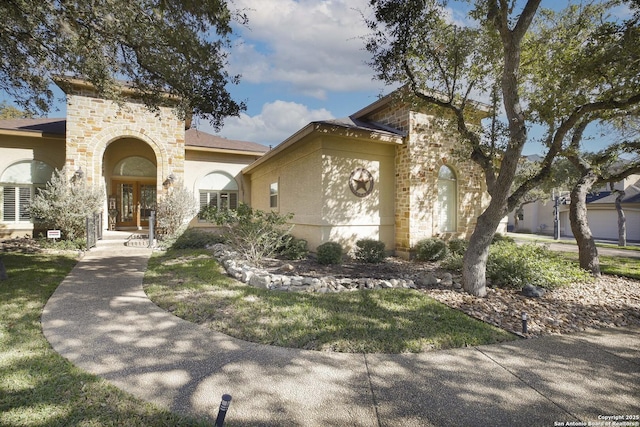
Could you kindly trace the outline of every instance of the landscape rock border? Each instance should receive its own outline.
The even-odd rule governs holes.
[[[530,338],[546,335],[567,334],[592,328],[640,326],[640,281],[621,277],[604,275],[595,282],[580,283],[534,295],[524,295],[532,291],[545,290],[540,288],[523,291],[516,289],[487,288],[487,297],[481,298],[462,292],[461,278],[453,276],[449,273],[441,273],[439,278],[430,270],[415,270],[396,279],[354,278],[336,278],[329,275],[313,277],[293,274],[295,268],[289,264],[283,264],[275,272],[251,266],[223,243],[208,247],[230,276],[249,285],[276,291],[329,293],[336,292],[392,288],[408,288],[421,292],[450,307],[461,311],[472,317],[523,337]],[[528,334],[522,334],[522,312],[528,313]]]
[[[226,244],[216,244],[209,247],[213,255],[224,268],[228,275],[251,286],[276,291],[303,292],[312,292],[323,293],[380,289],[418,289],[418,285],[430,286],[439,283],[461,289],[462,287],[459,280],[455,280],[450,273],[445,273],[442,279],[438,279],[433,273],[429,272],[414,278],[393,278],[389,279],[367,278],[337,278],[332,276],[314,277],[290,274],[294,267],[285,264],[276,273],[251,265],[246,261],[241,259],[237,253],[231,250]]]

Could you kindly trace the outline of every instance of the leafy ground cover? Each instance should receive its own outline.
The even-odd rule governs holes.
[[[57,354],[43,336],[40,323],[40,316],[46,302],[56,288],[76,263],[76,257],[70,255],[35,253],[3,253],[2,258],[9,278],[0,282],[0,426],[157,426],[184,426],[207,425],[200,421],[176,415],[135,398],[111,385],[98,377],[85,373]]]
[[[151,258],[145,278],[145,291],[155,303],[180,317],[232,336],[250,341],[287,347],[346,352],[389,353],[420,352],[429,350],[486,344],[516,339],[514,335],[474,319],[459,311],[450,308],[421,293],[407,290],[380,290],[323,294],[268,291],[248,286],[231,279],[222,273],[219,266],[208,251],[188,249],[156,254]]]

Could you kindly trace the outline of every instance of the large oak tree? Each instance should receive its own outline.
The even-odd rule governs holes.
[[[637,86],[623,92],[608,88],[606,84],[592,86],[583,96],[575,97],[576,88],[567,91],[557,88],[535,92],[535,85],[562,77],[565,70],[549,62],[543,70],[546,74],[540,80],[535,67],[524,61],[535,57],[532,51],[537,49],[543,60],[552,54],[545,38],[537,38],[532,24],[539,14],[541,0],[514,1],[510,0],[479,0],[467,2],[452,2],[433,0],[370,0],[376,17],[367,22],[373,33],[366,44],[373,57],[372,64],[379,78],[390,83],[406,83],[418,98],[450,111],[470,157],[483,169],[491,202],[479,217],[463,261],[463,288],[472,295],[482,296],[486,295],[486,265],[490,243],[502,219],[519,204],[524,195],[549,178],[554,160],[573,131],[587,115],[625,108],[640,101],[640,91]],[[484,138],[470,124],[470,95],[489,98],[497,88],[506,121],[506,141],[503,145]],[[528,127],[536,121],[547,126],[546,150],[537,172],[518,186],[513,185],[523,148],[528,140]],[[609,62],[598,67],[581,70],[587,80],[569,81],[581,87],[598,82],[596,74],[607,67],[613,67],[611,75],[624,70],[625,65],[616,65],[616,57],[600,55]],[[460,24],[453,20],[446,6],[454,3],[472,4],[467,22]],[[624,1],[603,2],[607,8],[613,8]],[[538,93],[540,98],[526,98],[533,93]],[[546,115],[545,108],[551,108],[555,113]],[[638,23],[631,20],[626,24],[632,27]],[[437,89],[441,94],[435,95],[431,89]],[[596,47],[597,42],[583,45]],[[552,115],[554,120],[541,119]]]
[[[205,116],[216,127],[221,126],[224,117],[238,114],[245,106],[232,100],[226,86],[237,81],[237,77],[231,76],[225,70],[227,51],[232,33],[231,24],[234,19],[243,20],[243,15],[231,12],[224,0],[61,0],[53,1],[31,0],[2,0],[0,7],[0,89],[13,97],[21,108],[38,113],[46,113],[54,102],[51,84],[53,78],[83,78],[92,83],[103,97],[117,100],[121,95],[118,88],[123,81],[152,109],[166,101],[166,95],[170,94],[179,113]]]

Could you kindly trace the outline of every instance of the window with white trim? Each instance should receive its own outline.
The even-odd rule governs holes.
[[[239,201],[239,196],[238,185],[235,179],[225,172],[212,172],[204,177],[200,182],[199,189],[199,204],[201,209],[205,207],[214,207],[220,209],[237,209]]]
[[[455,232],[457,229],[457,182],[455,172],[448,166],[444,165],[439,168],[437,187],[439,210],[439,232]]]
[[[200,190],[200,206],[201,208],[206,206],[210,207],[214,207],[220,209],[237,209],[238,201],[238,192],[222,192],[214,191]]]
[[[278,208],[278,194],[279,196],[278,182],[273,182],[275,183],[270,184],[270,208]]]
[[[3,222],[31,222],[31,217],[29,211],[29,206],[32,199],[38,189],[44,187],[51,178],[53,172],[53,168],[44,162],[33,160],[25,161],[14,163],[5,170],[0,177],[0,194],[2,198],[2,213],[1,217]]]

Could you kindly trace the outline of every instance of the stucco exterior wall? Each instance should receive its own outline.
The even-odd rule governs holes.
[[[65,161],[65,142],[63,138],[36,137],[32,137],[21,135],[0,135],[0,149],[3,153],[0,157],[0,177],[7,168],[19,162],[35,160],[43,162],[55,169],[62,169]],[[19,237],[33,233],[33,223],[21,221],[6,223],[0,222],[0,237],[4,238]],[[2,194],[0,191],[0,218],[2,218],[2,213],[3,205]]]
[[[185,165],[184,184],[187,189],[193,193],[194,199],[198,202],[199,191],[201,182],[208,174],[218,172],[228,175],[234,179],[238,187],[238,201],[244,203],[250,203],[248,185],[243,178],[242,169],[256,160],[258,156],[237,155],[224,153],[190,150],[187,149],[185,157]],[[190,227],[215,227],[211,223],[199,221],[197,217],[190,222]]]
[[[317,231],[318,226],[322,224],[322,172],[321,143],[319,139],[307,138],[269,161],[257,167],[250,175],[251,199],[251,207],[265,211],[273,210],[283,214],[294,213],[293,221],[295,225],[293,233],[296,237],[306,239],[309,243],[309,248],[317,246],[320,236]],[[270,204],[270,187],[271,183],[278,183],[278,207],[271,209]]]
[[[270,210],[269,189],[271,184],[277,182],[279,191],[277,211],[283,214],[293,213],[294,236],[307,240],[309,249],[313,251],[321,244],[328,241],[338,241],[348,250],[353,248],[357,239],[364,238],[382,239],[391,251],[394,243],[393,230],[394,167],[393,162],[394,146],[347,138],[313,134],[252,171],[250,176],[252,196],[250,205],[261,210]],[[353,195],[349,187],[350,174],[358,167],[366,168],[374,175],[375,182],[372,194],[362,198]]]
[[[348,250],[353,250],[357,240],[364,238],[376,239],[384,242],[388,250],[394,250],[394,211],[395,173],[394,160],[395,146],[363,140],[340,140],[323,138],[322,173],[324,202],[322,208],[323,223],[322,228],[322,241],[338,241]],[[362,167],[372,174],[374,182],[372,193],[362,198],[354,195],[349,186],[349,179],[353,171]]]
[[[2,150],[2,156],[0,156],[0,175],[9,166],[17,162],[27,160],[37,160],[42,161],[57,169],[61,169],[64,165],[65,157],[65,142],[63,138],[50,138],[4,135],[0,135],[0,147]]]

